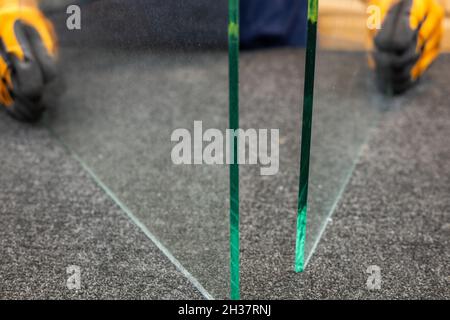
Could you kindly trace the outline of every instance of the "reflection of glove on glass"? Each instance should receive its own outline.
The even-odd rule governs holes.
[[[38,8],[35,0],[0,0],[0,105],[4,106],[15,117],[21,120],[30,121],[37,120],[44,109],[40,102],[45,86],[56,76],[56,67],[55,63],[56,53],[56,39],[52,25],[44,16]]]
[[[439,54],[441,40],[443,32],[444,7],[436,0],[371,0],[369,4],[379,6],[381,14],[381,30],[371,30],[370,36],[373,40],[373,53],[370,60],[375,69],[378,86],[384,92],[390,94],[400,93],[412,86]]]

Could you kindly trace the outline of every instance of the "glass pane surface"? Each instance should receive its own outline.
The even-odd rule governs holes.
[[[358,1],[346,0],[345,15],[336,8],[336,2],[325,0],[319,1],[311,0],[308,21],[310,35],[308,49],[313,52],[315,43],[311,39],[317,39],[315,53],[315,68],[308,69],[305,75],[305,82],[314,83],[314,87],[305,88],[305,97],[313,91],[313,105],[304,104],[304,108],[312,108],[312,121],[308,113],[304,111],[303,122],[306,127],[302,137],[302,166],[309,164],[309,181],[306,207],[302,207],[302,191],[299,196],[298,243],[304,242],[304,246],[297,244],[296,271],[302,271],[309,261],[352,173],[355,164],[359,157],[361,149],[389,100],[378,92],[372,71],[368,65],[368,53],[365,46],[368,34],[366,27],[366,5]],[[300,176],[300,185],[305,185],[308,178],[306,169]],[[306,146],[308,129],[312,122],[310,149]],[[314,27],[318,29],[317,38],[313,35]],[[305,156],[309,151],[311,156]]]
[[[372,73],[367,64],[365,10],[363,6],[357,21],[361,26],[356,36],[359,48],[338,38],[333,44],[327,36],[333,30],[332,38],[346,33],[345,17],[339,20],[329,14],[330,1],[322,0],[319,8],[317,1],[306,1],[291,10],[303,12],[305,25],[308,16],[308,48],[288,44],[255,48],[241,51],[240,66],[240,126],[244,129],[279,129],[279,169],[274,175],[261,175],[261,165],[240,165],[241,199],[241,234],[242,298],[296,299],[307,281],[300,271],[307,270],[307,264],[311,258],[330,217],[345,187],[364,144],[381,113],[381,109],[387,105],[384,97],[377,91]],[[309,173],[309,185],[306,185],[304,220],[297,228],[300,188],[308,177],[305,173]],[[300,154],[308,168],[300,173]],[[241,32],[245,34],[243,22],[244,17],[241,11]],[[306,108],[312,108],[309,115]],[[308,101],[310,94],[314,99]],[[309,147],[305,146],[310,138]]]
[[[228,65],[227,36],[228,0],[218,0],[212,7],[207,0],[171,1],[141,0],[113,1],[100,0],[81,2],[81,30],[68,30],[66,7],[52,1],[42,1],[48,15],[55,24],[60,43],[61,95],[52,105],[45,121],[56,137],[74,154],[97,181],[138,225],[148,234],[207,297],[228,298],[230,294],[229,274],[229,177],[226,165],[192,164],[202,159],[202,151],[207,143],[202,141],[203,135],[210,127],[224,132],[228,125]],[[182,138],[171,141],[174,130],[182,128],[190,134],[191,164],[174,164],[171,157],[173,149]]]

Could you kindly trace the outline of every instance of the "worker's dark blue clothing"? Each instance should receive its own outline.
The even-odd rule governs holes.
[[[307,1],[308,0],[240,0],[240,20],[241,44],[242,48],[255,48],[279,46],[305,46],[306,42]]]

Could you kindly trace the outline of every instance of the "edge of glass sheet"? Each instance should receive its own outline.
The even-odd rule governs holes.
[[[312,122],[314,87],[315,65],[317,34],[318,10],[318,0],[308,0],[308,15],[307,42],[305,68],[304,97],[303,110],[300,170],[298,204],[296,242],[295,257],[295,272],[303,272],[305,265],[305,247],[307,220],[307,206],[309,175],[309,169],[311,142]]]
[[[240,300],[240,270],[239,266],[240,262],[239,229],[239,175],[238,154],[238,139],[237,135],[233,135],[233,142],[230,147],[233,161],[230,165],[230,276],[231,300]],[[229,24],[228,28],[229,46],[229,128],[236,131],[239,127],[239,0],[229,0]]]

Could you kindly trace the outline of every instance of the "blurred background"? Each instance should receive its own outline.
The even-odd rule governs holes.
[[[106,9],[105,5],[101,5],[102,11],[94,13],[101,15],[103,19],[97,19],[87,11],[87,16],[83,19],[95,19],[103,26],[105,32],[101,34],[102,41],[113,42],[115,37],[119,37],[121,32],[125,33],[131,43],[136,42],[142,43],[144,35],[148,41],[169,45],[175,41],[186,41],[186,37],[195,43],[207,44],[211,46],[226,46],[226,40],[223,36],[223,27],[227,22],[223,12],[227,10],[228,1],[224,0],[211,1],[205,0],[179,1],[164,3],[159,0],[137,0],[119,1],[109,0],[111,7],[115,7],[122,2],[122,9],[119,16],[116,11]],[[306,43],[306,28],[307,0],[240,0],[241,35],[241,46],[244,50],[264,47],[285,46],[303,47]],[[365,50],[367,30],[366,26],[367,16],[365,0],[319,0],[320,11],[319,28],[320,45],[325,48],[343,50]],[[99,0],[41,0],[42,5],[47,12],[72,4],[85,5]],[[445,21],[445,32],[442,47],[445,52],[450,51],[450,22],[448,17]],[[126,28],[121,28],[115,23],[125,19],[131,15],[134,19],[126,21],[136,24],[135,32],[131,35]],[[450,11],[450,0],[443,0],[446,8],[447,16]],[[133,9],[138,4],[142,9],[138,17]],[[182,25],[183,33],[177,32]],[[208,33],[203,32],[208,29]]]

